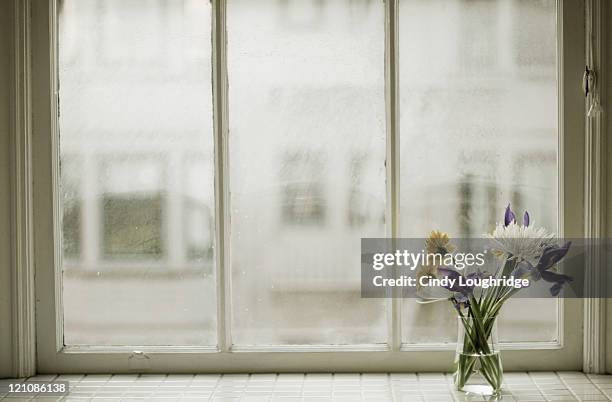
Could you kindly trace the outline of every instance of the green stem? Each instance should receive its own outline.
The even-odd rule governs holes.
[[[496,319],[503,302],[507,295],[505,288],[503,292],[492,292],[478,299],[472,295],[469,299],[470,305],[465,316],[460,309],[457,310],[463,326],[465,335],[463,340],[462,353],[459,353],[455,360],[455,371],[454,378],[457,389],[462,389],[475,371],[476,364],[480,363],[478,371],[491,386],[496,393],[500,390],[502,381],[502,371],[500,355],[490,348],[489,340]]]

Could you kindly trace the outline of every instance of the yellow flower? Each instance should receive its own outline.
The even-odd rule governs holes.
[[[425,243],[426,248],[428,253],[435,254],[440,254],[445,255],[450,253],[454,251],[455,247],[450,243],[449,237],[447,233],[435,230],[431,232],[428,238]]]
[[[417,289],[421,289],[420,278],[425,277],[432,278],[436,278],[437,276],[437,267],[432,265],[423,265],[419,267],[419,268],[416,275],[417,285]]]

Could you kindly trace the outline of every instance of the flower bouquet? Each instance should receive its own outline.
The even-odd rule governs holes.
[[[503,378],[503,372],[497,337],[497,317],[504,303],[521,289],[506,279],[537,281],[542,280],[551,284],[550,295],[557,296],[565,283],[573,279],[569,276],[556,272],[554,268],[562,260],[569,250],[570,242],[558,246],[552,234],[543,228],[530,224],[530,215],[525,211],[522,224],[517,223],[516,216],[508,204],[502,221],[488,237],[494,257],[495,265],[492,275],[479,268],[468,272],[455,266],[421,266],[417,275],[438,278],[448,278],[447,286],[442,285],[449,297],[425,298],[418,299],[422,303],[429,303],[434,301],[447,300],[451,302],[458,315],[459,331],[454,371],[454,381],[457,389],[464,392],[495,396],[500,394]],[[447,234],[434,230],[426,241],[427,252],[453,256],[457,247],[451,244]],[[484,283],[483,280],[496,281],[500,285],[492,286],[478,286],[473,283]]]

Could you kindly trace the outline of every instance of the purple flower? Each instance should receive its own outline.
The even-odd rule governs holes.
[[[516,222],[516,217],[513,211],[511,210],[510,205],[509,203],[505,211],[504,220],[504,226],[508,227],[511,223]]]
[[[512,223],[516,223],[516,217],[515,213],[511,210],[511,206],[509,203],[505,211],[504,218],[504,226],[506,227],[510,225]],[[529,213],[525,210],[523,217],[523,226],[528,227],[530,223],[530,217]]]
[[[550,246],[545,249],[537,265],[532,271],[532,276],[535,281],[542,279],[545,281],[554,284],[550,289],[551,296],[557,296],[564,284],[573,280],[570,276],[550,271],[549,270],[565,257],[571,245],[571,242],[567,242],[562,246]]]
[[[540,273],[547,270],[551,268],[558,263],[561,259],[565,257],[572,243],[568,241],[562,246],[552,246],[545,248],[536,266],[536,270]]]
[[[458,293],[449,299],[453,302],[454,307],[457,311],[461,311],[462,307],[466,309],[470,307],[469,297],[468,296],[461,293]]]
[[[556,283],[550,288],[550,292],[552,296],[556,296],[559,294],[562,287],[562,284],[560,283]]]
[[[548,282],[553,283],[559,283],[563,284],[566,282],[572,281],[574,279],[573,278],[567,275],[554,272],[550,271],[545,271],[541,272],[542,279]]]

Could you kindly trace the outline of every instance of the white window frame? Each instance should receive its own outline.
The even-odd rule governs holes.
[[[214,125],[216,170],[215,187],[216,192],[218,309],[218,347],[197,347],[149,346],[145,347],[65,346],[63,342],[63,328],[61,284],[59,205],[57,193],[59,178],[56,0],[13,0],[14,32],[14,72],[13,167],[15,172],[13,206],[14,242],[13,277],[15,366],[17,374],[84,372],[259,372],[308,371],[447,371],[452,363],[454,344],[401,345],[401,299],[389,300],[389,345],[337,345],[232,347],[229,316],[231,312],[228,255],[228,194],[227,137],[228,131],[226,31],[226,0],[212,0]],[[585,4],[600,0],[557,0],[559,132],[558,144],[560,233],[568,237],[580,237],[593,232],[585,222],[595,220],[602,206],[585,206],[585,184],[598,184],[603,178],[586,167],[602,161],[584,150],[586,145],[599,131],[585,124],[585,104],[580,85],[585,63],[585,43],[584,26]],[[591,312],[592,302],[577,300],[560,300],[558,306],[559,335],[554,342],[528,342],[504,344],[504,368],[511,370],[574,370],[589,366],[590,360],[583,361],[583,348],[597,354],[600,340],[582,336],[583,311]],[[399,177],[398,0],[385,0],[385,69],[387,136],[387,200],[388,236],[398,235]]]

